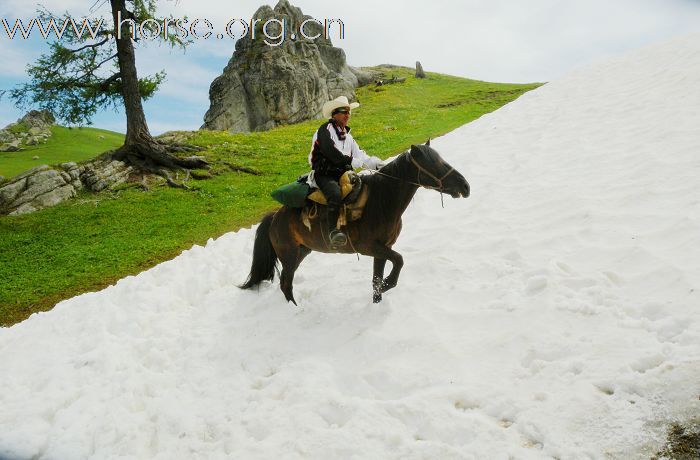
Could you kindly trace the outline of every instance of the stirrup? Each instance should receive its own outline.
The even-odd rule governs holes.
[[[333,248],[337,248],[345,246],[347,243],[347,236],[341,231],[336,229],[331,231],[329,235],[330,245]]]

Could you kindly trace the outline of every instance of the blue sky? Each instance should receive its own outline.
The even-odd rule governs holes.
[[[426,70],[491,81],[514,82],[551,81],[576,68],[607,57],[677,36],[700,31],[700,0],[443,0],[421,2],[356,0],[352,2],[329,2],[325,0],[299,0],[290,2],[306,14],[318,19],[341,18],[345,24],[345,39],[333,38],[334,45],[343,48],[351,65],[365,66],[389,63],[413,66],[419,59]],[[145,104],[149,125],[154,135],[172,129],[198,129],[209,104],[208,93],[210,83],[223,70],[234,50],[234,41],[211,39],[194,42],[185,53],[153,44],[137,49],[137,64],[141,75],[165,69],[168,76],[159,93]],[[218,30],[235,17],[249,20],[261,1],[183,0],[177,2],[162,0],[162,10],[179,17],[208,19]],[[26,80],[25,67],[47,49],[47,44],[37,35],[29,40],[9,40],[0,29],[0,88],[7,88]],[[24,0],[4,0],[0,6],[0,16],[12,24],[15,19],[29,20],[34,15],[35,5]],[[69,11],[75,18],[87,15],[95,0],[45,0],[42,5],[55,12]],[[94,118],[95,126],[124,132],[123,114],[107,111]],[[23,113],[4,98],[0,103],[0,127],[15,120]],[[95,13],[107,15],[108,1]]]

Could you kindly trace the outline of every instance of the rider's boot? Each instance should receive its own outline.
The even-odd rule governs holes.
[[[331,248],[339,248],[345,246],[347,243],[347,235],[337,228],[337,222],[339,215],[339,208],[334,206],[328,206],[328,215],[330,232],[329,233],[329,239]]]

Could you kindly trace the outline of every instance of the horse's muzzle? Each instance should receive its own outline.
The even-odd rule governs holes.
[[[462,197],[465,198],[469,197],[470,193],[470,187],[467,181],[463,177],[459,177],[460,181],[456,184],[449,188],[449,190],[445,190],[454,198],[458,198]]]
[[[465,198],[469,197],[470,193],[470,187],[468,183],[465,179],[465,181],[463,185],[463,189],[464,190],[460,191],[461,196]]]

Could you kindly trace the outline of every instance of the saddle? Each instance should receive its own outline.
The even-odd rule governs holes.
[[[363,211],[369,194],[367,186],[362,183],[360,176],[352,171],[347,171],[341,177],[339,181],[341,192],[342,203],[337,223],[337,228],[341,228],[349,222],[359,220],[362,216]],[[307,196],[307,204],[302,210],[302,220],[305,226],[311,231],[311,222],[317,218],[319,213],[319,205],[327,205],[327,201],[325,196],[321,190],[317,189]]]
[[[358,175],[352,171],[346,171],[339,180],[339,182],[341,193],[341,198],[345,204],[356,200],[362,187],[362,183],[359,175]],[[317,189],[307,196],[307,199],[320,204],[327,205],[327,200],[321,189]]]

